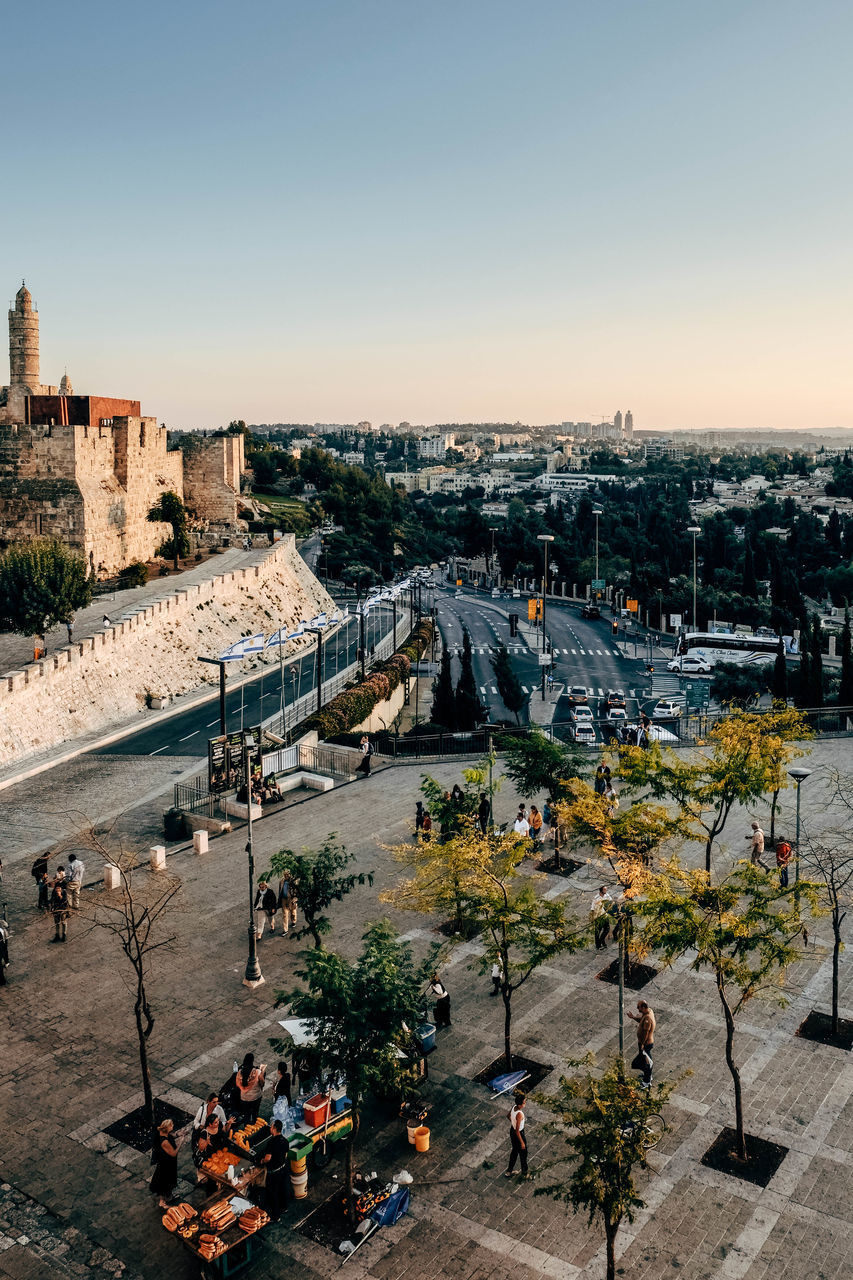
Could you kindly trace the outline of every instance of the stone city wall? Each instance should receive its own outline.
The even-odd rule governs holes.
[[[296,552],[294,535],[284,535],[262,562],[171,593],[116,622],[111,628],[85,638],[20,671],[0,675],[0,765],[19,760],[78,737],[137,720],[144,725],[147,698],[152,695],[178,696],[218,681],[218,668],[197,662],[199,655],[216,656],[242,636],[263,630],[267,635],[282,625],[291,626],[322,611],[332,611],[335,604]]]

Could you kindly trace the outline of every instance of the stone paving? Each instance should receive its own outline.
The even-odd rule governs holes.
[[[666,1112],[670,1127],[640,1184],[647,1208],[619,1233],[619,1266],[624,1276],[700,1280],[827,1279],[848,1274],[853,1232],[853,1057],[842,1051],[799,1039],[793,1033],[811,1007],[827,1008],[829,967],[825,921],[788,979],[788,1008],[754,1003],[745,1012],[737,1041],[749,1131],[786,1145],[790,1152],[765,1191],[703,1166],[700,1158],[733,1111],[714,985],[680,961],[643,991],[660,1016],[655,1070],[661,1079],[690,1067]],[[141,1101],[126,962],[109,938],[89,925],[90,888],[63,949],[47,945],[53,925],[33,913],[29,865],[20,857],[5,877],[13,930],[11,984],[0,996],[3,1053],[0,1068],[0,1276],[122,1275],[136,1280],[197,1275],[194,1262],[161,1227],[147,1187],[148,1159],[104,1136],[104,1127]],[[526,1184],[500,1176],[507,1151],[507,1105],[471,1080],[501,1050],[502,1012],[475,966],[477,942],[450,951],[442,969],[452,995],[454,1024],[430,1059],[431,1150],[415,1156],[397,1119],[380,1113],[366,1129],[362,1164],[384,1178],[407,1166],[415,1177],[410,1215],[369,1242],[346,1266],[356,1280],[514,1279],[598,1280],[603,1274],[603,1234]],[[156,1022],[150,1045],[157,1094],[187,1110],[229,1074],[233,1060],[248,1049],[272,1062],[268,1041],[282,1013],[274,1008],[275,990],[292,982],[299,954],[291,938],[264,938],[260,957],[268,984],[251,992],[242,986],[247,908],[244,829],[213,841],[206,857],[176,851],[168,868],[183,879],[183,907],[173,918],[176,946],[154,963],[149,989]],[[401,765],[263,819],[255,828],[258,867],[273,849],[316,844],[330,831],[340,831],[362,869],[376,871],[375,887],[359,889],[335,911],[331,945],[354,954],[366,923],[382,912],[375,896],[400,874],[381,845],[408,838],[421,770]],[[616,988],[595,979],[607,958],[593,951],[550,963],[517,994],[514,1010],[516,1050],[555,1068],[542,1087],[552,1089],[564,1057],[592,1050],[603,1056],[617,1048]],[[269,1245],[257,1275],[327,1277],[340,1268],[341,1258],[292,1229],[300,1213],[294,1208],[268,1233]],[[586,865],[568,880],[549,878],[547,892],[564,895],[583,913],[604,872]],[[561,1144],[544,1132],[545,1113],[533,1103],[529,1118],[532,1167],[558,1153]],[[436,937],[423,917],[395,913],[397,925],[421,951]],[[312,1181],[306,1213],[340,1185],[337,1161]],[[845,762],[847,743],[817,746],[815,761]],[[739,854],[749,814],[733,816],[729,842]],[[500,819],[512,813],[516,796],[506,784],[495,802]],[[822,804],[819,779],[811,779],[803,815]],[[844,961],[843,1015],[852,1016],[849,970]],[[447,786],[458,776],[459,764],[430,770]],[[180,1169],[189,1186],[194,1172],[184,1153]],[[790,823],[792,796],[785,794],[783,822]]]

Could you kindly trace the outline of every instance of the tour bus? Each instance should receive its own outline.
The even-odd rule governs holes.
[[[698,657],[712,666],[719,662],[754,664],[772,662],[778,653],[779,637],[774,635],[753,635],[740,632],[730,633],[694,633],[680,635],[675,652],[676,660],[688,655]],[[792,637],[782,637],[787,657],[799,651]]]

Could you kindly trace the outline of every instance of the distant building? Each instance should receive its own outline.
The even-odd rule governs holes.
[[[621,437],[623,430],[623,417],[621,411],[617,411],[616,415],[615,415],[613,424],[615,433],[616,433]]]
[[[625,439],[629,441],[633,440],[633,433],[634,427],[632,411],[628,410],[625,415],[624,422],[624,433]]]
[[[656,460],[667,459],[673,461],[681,461],[685,458],[683,445],[664,439],[646,442],[643,447],[645,460]]]
[[[434,436],[428,436],[420,438],[417,443],[418,456],[424,458],[433,458],[443,460],[447,451],[455,447],[455,433],[441,433]]]

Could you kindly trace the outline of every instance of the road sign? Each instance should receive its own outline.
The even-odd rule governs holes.
[[[599,591],[605,590],[606,586],[606,580],[600,579],[594,579],[591,583],[592,590]]]
[[[551,665],[552,658],[550,653],[540,653],[538,656],[538,662],[539,666],[547,666]]]
[[[688,708],[699,709],[706,707],[710,704],[710,682],[702,680],[692,680],[686,685],[685,692],[686,704]]]
[[[670,614],[669,619],[670,627],[677,628],[682,625],[682,614]]]
[[[628,599],[626,602],[626,608],[629,612],[634,613],[638,612],[638,599]]]

